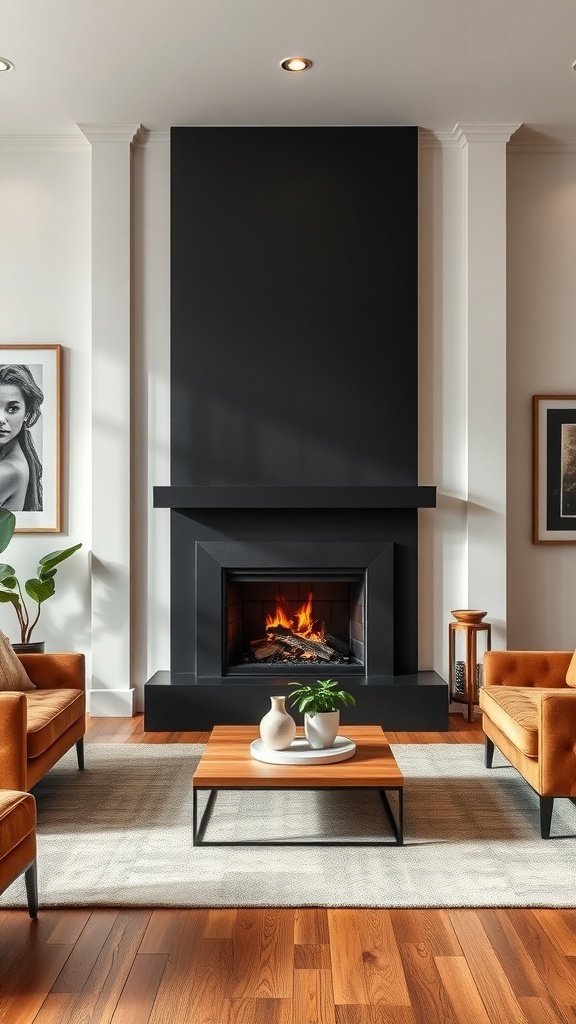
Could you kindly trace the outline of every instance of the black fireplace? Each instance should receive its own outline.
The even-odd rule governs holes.
[[[417,335],[418,225],[417,128],[174,128],[171,139],[171,485],[154,487],[154,505],[171,508],[171,666],[153,676],[145,686],[145,728],[155,730],[209,729],[215,724],[258,722],[269,706],[268,694],[287,692],[290,680],[308,677],[346,679],[346,688],[358,693],[357,706],[344,711],[348,721],[381,723],[392,729],[445,729],[449,699],[445,682],[432,671],[418,671],[418,510],[435,506],[435,488],[418,483],[418,339]]]
[[[310,677],[345,679],[347,689],[357,695],[357,705],[342,712],[348,722],[377,722],[395,729],[446,729],[448,704],[446,683],[433,672],[417,670],[417,508],[235,508],[214,507],[217,502],[248,500],[242,491],[159,488],[156,501],[210,501],[212,508],[174,508],[172,514],[172,670],[158,672],[146,683],[145,728],[152,730],[210,729],[214,724],[245,724],[259,720],[268,708],[270,693],[288,693],[289,682]],[[297,635],[300,615],[310,606],[315,633],[329,642],[310,643],[315,657],[307,658],[306,644]],[[412,500],[431,505],[433,488],[413,488]],[[280,648],[280,655],[255,657],[263,648]],[[392,500],[386,488],[383,494],[373,493],[373,501]],[[275,627],[279,605],[285,612],[285,623]],[[283,649],[296,651],[296,659],[282,657]],[[304,493],[301,502],[312,500]]]

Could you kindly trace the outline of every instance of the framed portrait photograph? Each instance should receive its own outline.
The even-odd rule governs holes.
[[[61,532],[61,450],[61,345],[0,345],[0,505],[13,511],[16,517],[16,532]]]
[[[549,543],[576,543],[576,395],[534,395],[533,400],[533,542],[538,544]]]

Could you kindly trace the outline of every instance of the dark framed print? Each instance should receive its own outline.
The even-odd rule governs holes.
[[[16,517],[16,532],[61,532],[61,457],[60,453],[61,435],[61,345],[0,345],[0,505],[13,511]]]
[[[533,542],[538,544],[549,543],[576,543],[576,395],[534,395],[533,400]]]

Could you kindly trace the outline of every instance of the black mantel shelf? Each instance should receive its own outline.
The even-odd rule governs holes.
[[[154,486],[154,507],[181,510],[205,509],[276,508],[280,509],[347,508],[351,509],[390,508],[436,508],[436,486],[219,486]]]

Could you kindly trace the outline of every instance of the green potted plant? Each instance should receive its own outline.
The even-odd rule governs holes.
[[[79,543],[68,548],[52,552],[40,559],[36,576],[24,581],[23,588],[16,575],[15,569],[9,564],[0,563],[0,603],[13,605],[18,621],[21,643],[12,645],[15,650],[24,651],[42,652],[44,648],[44,641],[36,642],[31,641],[31,634],[39,619],[43,603],[54,595],[57,566],[80,548],[83,544]],[[6,549],[12,538],[16,523],[14,514],[3,506],[0,510],[0,553]],[[31,614],[24,598],[24,593],[38,606],[35,613]]]
[[[340,721],[340,707],[355,705],[356,700],[349,692],[338,688],[340,684],[335,680],[327,679],[308,684],[292,682],[288,685],[297,687],[292,694],[292,707],[296,706],[300,712],[304,712],[304,731],[310,747],[314,749],[322,749],[332,746],[338,733]]]

